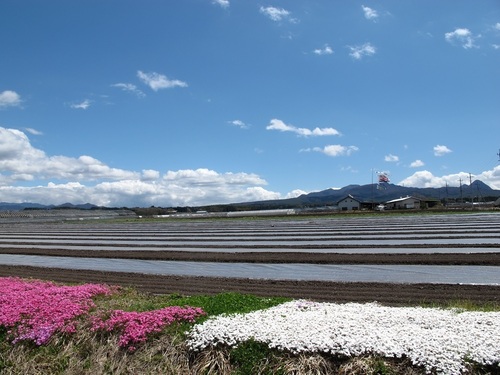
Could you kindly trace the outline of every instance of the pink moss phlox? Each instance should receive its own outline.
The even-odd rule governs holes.
[[[137,348],[133,345],[146,341],[148,334],[161,331],[166,326],[176,322],[194,322],[196,318],[206,314],[201,308],[172,306],[163,308],[158,310],[142,312],[127,312],[120,310],[114,310],[108,318],[104,319],[97,317],[93,319],[92,329],[95,331],[101,330],[109,332],[113,331],[117,331],[121,332],[119,343],[120,347],[127,347],[131,352]]]
[[[51,282],[39,281],[29,281],[16,278],[0,278],[0,326],[6,327],[13,343],[23,340],[31,341],[38,345],[46,344],[55,332],[72,333],[76,331],[76,318],[87,313],[94,305],[92,298],[97,295],[108,295],[113,291],[105,285],[89,284],[78,286],[60,286]]]

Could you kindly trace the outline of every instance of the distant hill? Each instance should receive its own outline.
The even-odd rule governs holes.
[[[98,206],[89,203],[81,204],[76,204],[67,203],[59,205],[41,205],[43,204],[24,202],[26,203],[16,203],[0,202],[0,211],[19,211],[27,209],[36,210],[61,209],[76,209],[87,210],[99,208]]]
[[[444,201],[459,201],[459,200],[476,202],[493,201],[500,197],[500,190],[495,190],[477,179],[469,185],[463,185],[459,187],[423,188],[408,187],[396,185],[388,183],[378,184],[356,185],[349,185],[339,189],[329,189],[302,195],[295,198],[244,203],[235,204],[236,207],[240,206],[260,208],[285,208],[315,206],[326,205],[336,205],[338,201],[350,195],[362,202],[371,202],[380,203],[401,197],[412,196],[425,199]]]

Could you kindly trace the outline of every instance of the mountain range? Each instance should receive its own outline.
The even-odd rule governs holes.
[[[349,185],[339,189],[328,189],[321,191],[304,194],[294,198],[246,203],[242,203],[237,205],[267,207],[278,207],[282,208],[327,205],[336,205],[338,201],[350,195],[361,202],[372,203],[381,203],[402,197],[411,196],[422,199],[441,201],[472,202],[479,202],[494,201],[500,197],[500,190],[496,190],[479,180],[477,180],[468,185],[462,185],[458,187],[422,188],[408,187],[387,183],[360,185]]]

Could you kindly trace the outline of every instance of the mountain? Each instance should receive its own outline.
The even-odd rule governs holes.
[[[322,191],[305,194],[295,198],[234,204],[233,206],[243,206],[256,209],[265,207],[270,208],[285,208],[330,205],[336,205],[338,201],[350,195],[362,202],[371,202],[380,203],[401,197],[412,196],[422,199],[449,201],[472,201],[476,202],[493,201],[500,196],[500,190],[495,190],[477,179],[469,185],[463,185],[459,187],[423,188],[408,187],[396,185],[388,183],[360,185],[349,185],[339,189],[327,189]]]

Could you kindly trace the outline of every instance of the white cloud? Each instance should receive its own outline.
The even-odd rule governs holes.
[[[496,50],[500,49],[500,45],[494,44],[492,44],[492,48]]]
[[[3,109],[9,107],[13,107],[20,106],[22,101],[21,102],[21,98],[19,94],[15,92],[10,90],[5,90],[7,91],[0,92],[0,109]]]
[[[126,92],[132,93],[138,96],[139,97],[143,97],[146,95],[139,89],[138,89],[136,85],[129,83],[117,83],[110,86],[118,88]]]
[[[84,180],[92,181],[104,178],[112,179],[134,178],[136,173],[110,167],[96,159],[89,156],[81,156],[78,158],[74,158],[63,156],[47,156],[43,151],[33,147],[25,133],[15,129],[8,129],[0,127],[0,173],[10,177],[6,180],[10,182],[15,182],[16,176],[23,176],[24,179],[34,180],[39,179],[61,179]]]
[[[85,110],[89,108],[91,104],[91,101],[87,99],[85,99],[85,100],[79,103],[71,104],[70,107],[74,109],[81,109]]]
[[[311,151],[323,153],[328,156],[336,157],[339,156],[348,156],[355,152],[359,150],[359,148],[355,146],[332,145],[328,145],[323,148],[317,147],[315,147],[311,149],[306,149],[300,150],[307,152]]]
[[[425,165],[424,162],[418,159],[414,161],[410,164],[410,167],[415,168],[421,167]]]
[[[499,22],[494,25],[494,29],[500,31],[500,22]]]
[[[451,32],[445,33],[445,37],[446,41],[453,44],[457,44],[461,45],[465,49],[475,48],[473,47],[479,48],[475,43],[475,39],[481,36],[474,36],[470,30],[466,28],[458,28]]]
[[[246,173],[221,173],[205,168],[168,171],[162,175],[159,171],[148,169],[137,172],[113,168],[90,156],[81,156],[77,158],[62,156],[47,156],[43,151],[33,147],[25,133],[15,129],[0,128],[0,195],[5,202],[35,202],[44,204],[81,203],[89,202],[98,205],[118,207],[151,206],[175,206],[216,204],[275,199],[281,198],[280,194],[263,188],[268,183],[256,174]],[[25,186],[27,182],[32,182],[35,186]],[[23,182],[23,186],[15,185]],[[61,181],[56,183],[51,180]]]
[[[379,16],[378,12],[375,10],[369,7],[362,5],[362,9],[364,13],[365,18],[371,20],[376,20]]]
[[[230,5],[230,1],[228,0],[213,0],[212,3],[221,6],[223,8],[228,8]]]
[[[300,189],[296,189],[288,193],[287,194],[285,198],[289,199],[290,198],[295,198],[305,194],[307,194],[309,193],[305,191]]]
[[[246,129],[250,127],[242,121],[240,120],[232,120],[234,121],[229,121],[230,124],[234,126],[238,127],[242,129]]]
[[[375,54],[376,52],[376,47],[374,46],[370,43],[364,43],[366,44],[355,46],[348,46],[348,47],[350,51],[349,55],[353,58],[357,60],[359,60],[366,56],[371,56]]]
[[[313,53],[319,55],[328,55],[333,54],[333,49],[327,44],[325,44],[325,46],[323,48],[317,49],[314,50]]]
[[[25,128],[26,131],[31,134],[36,135],[43,135],[43,133],[42,132],[37,130],[38,129],[30,128]]]
[[[161,89],[173,88],[178,87],[188,87],[187,83],[179,80],[170,80],[164,75],[154,72],[149,73],[145,73],[139,70],[137,73],[138,78],[145,84],[151,88],[152,90],[157,91]]]
[[[141,180],[145,181],[149,181],[158,180],[160,177],[160,172],[155,170],[147,169],[149,170],[143,170],[141,174]]]
[[[290,18],[290,12],[282,8],[278,8],[270,6],[266,7],[261,6],[260,8],[260,12],[272,20],[277,22],[285,19],[289,19],[292,21]]]
[[[434,155],[439,157],[452,152],[447,146],[441,145],[437,145],[433,148],[434,152]]]
[[[387,162],[397,162],[399,161],[399,157],[395,155],[389,154],[384,157],[384,160]]]
[[[298,128],[292,125],[287,125],[282,121],[278,119],[272,119],[269,125],[265,128],[268,130],[276,130],[284,132],[292,132],[297,134],[300,136],[323,136],[340,135],[340,132],[333,128],[319,128],[317,127],[312,130],[305,128]]]

